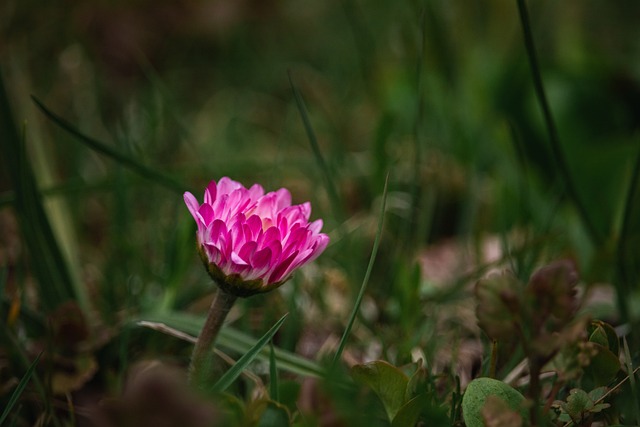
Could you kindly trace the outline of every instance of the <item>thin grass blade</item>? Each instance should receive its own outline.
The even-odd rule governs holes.
[[[332,362],[333,366],[339,361],[356,318],[370,277],[377,253],[383,228],[384,216],[386,208],[386,204],[388,188],[389,175],[387,174],[384,187],[380,212],[378,218],[378,226],[371,254],[366,272],[352,311],[349,319]]]
[[[526,51],[532,76],[536,96],[542,112],[552,151],[565,187],[566,192],[580,215],[584,224],[594,243],[598,244],[602,243],[604,239],[602,233],[594,223],[587,208],[581,198],[573,181],[566,156],[561,146],[557,130],[546,95],[537,58],[526,1],[524,0],[517,0],[517,4],[524,37]]]
[[[322,154],[314,131],[310,121],[304,101],[300,93],[294,83],[290,71],[288,75],[291,88],[310,143],[313,153],[323,175],[326,189],[329,196],[336,219],[342,223],[343,217],[341,206],[342,204],[337,189],[330,170]]]
[[[184,192],[186,187],[174,179],[155,170],[141,163],[132,157],[126,155],[104,143],[88,136],[79,131],[76,127],[61,117],[50,110],[39,100],[33,95],[32,100],[41,111],[51,120],[60,127],[93,150],[115,160],[132,171],[151,181],[180,194]]]
[[[626,337],[623,337],[624,359],[629,375],[629,379],[632,393],[634,397],[633,402],[635,402],[633,408],[635,417],[636,425],[640,425],[640,391],[636,382],[635,373],[633,366],[632,358],[630,352],[628,344]]]
[[[204,323],[204,317],[191,314],[173,311],[165,311],[148,314],[138,319],[134,319],[132,323],[136,325],[140,322],[152,322],[164,324],[171,328],[193,336],[198,335]],[[324,375],[324,369],[318,364],[311,360],[275,347],[274,351],[278,369],[294,374],[309,377],[320,377]],[[257,343],[256,339],[232,327],[224,326],[217,337],[216,346],[243,354],[248,352]],[[268,349],[262,349],[256,358],[264,362],[268,362],[270,357]]]
[[[270,342],[269,366],[270,374],[269,379],[270,395],[271,399],[275,401],[279,401],[279,389],[277,371],[277,367],[273,341]]]
[[[257,356],[263,348],[273,337],[284,322],[288,314],[286,314],[276,322],[263,337],[258,340],[256,344],[235,363],[213,386],[211,390],[215,391],[222,392],[232,384],[242,372]]]
[[[627,241],[630,234],[634,217],[633,213],[640,185],[640,150],[638,150],[628,188],[626,196],[622,221],[618,235],[616,254],[616,276],[614,280],[614,285],[616,286],[617,304],[621,317],[622,323],[629,322],[629,308],[628,304],[629,296],[629,286],[632,281],[628,276],[628,264],[633,265],[633,260],[629,261],[628,257],[633,251],[627,251]],[[632,332],[635,338],[639,337]]]
[[[0,417],[0,427],[5,420],[11,412],[32,376],[34,373],[35,369],[39,362],[42,352],[41,352],[32,363],[14,391],[7,405],[4,409],[2,414]]]

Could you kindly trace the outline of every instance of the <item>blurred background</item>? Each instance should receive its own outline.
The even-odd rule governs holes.
[[[57,391],[102,395],[118,392],[130,363],[157,356],[184,365],[190,346],[154,331],[128,326],[138,319],[178,319],[180,313],[203,315],[214,289],[196,257],[193,222],[181,198],[185,190],[200,196],[209,180],[228,176],[248,186],[258,181],[268,190],[289,187],[296,203],[312,201],[312,219],[322,218],[333,242],[325,254],[276,293],[244,300],[231,318],[236,328],[257,337],[287,310],[291,315],[278,335],[278,347],[312,359],[335,347],[364,276],[377,228],[385,178],[389,174],[386,214],[380,249],[346,359],[352,362],[381,358],[403,364],[421,355],[438,367],[455,366],[469,378],[478,369],[482,347],[473,311],[472,284],[489,270],[511,268],[525,281],[537,266],[560,257],[575,260],[582,276],[584,300],[595,315],[627,328],[640,320],[640,190],[637,186],[640,115],[640,3],[530,1],[531,26],[541,74],[563,157],[559,160],[536,96],[516,2],[410,1],[405,2],[240,0],[41,2],[33,0],[4,0],[0,5],[0,67],[3,89],[0,147],[0,262],[4,324],[1,381],[11,385],[41,348],[55,347],[59,355],[50,372],[65,371]],[[58,119],[46,116],[31,96]],[[295,89],[306,107],[296,102]]]

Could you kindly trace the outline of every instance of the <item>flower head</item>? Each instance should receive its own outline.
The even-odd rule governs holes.
[[[249,189],[227,177],[223,177],[217,182],[211,181],[205,191],[202,205],[189,191],[184,194],[184,200],[197,224],[197,238],[200,255],[214,281],[224,290],[237,296],[247,296],[274,289],[289,279],[294,271],[304,264],[313,260],[323,252],[329,241],[328,235],[320,233],[323,223],[320,219],[309,223],[311,208],[310,202],[291,206],[291,194],[285,188],[265,194],[262,186],[255,184]]]

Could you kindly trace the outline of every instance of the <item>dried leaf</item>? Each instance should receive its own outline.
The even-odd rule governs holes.
[[[527,294],[530,299],[529,303],[532,304],[534,330],[539,329],[551,320],[551,330],[558,330],[572,318],[577,308],[576,293],[575,286],[578,280],[578,275],[572,260],[560,260],[539,269],[531,276],[527,289]]]
[[[520,317],[519,313],[522,307],[521,296],[520,292],[521,284],[515,276],[510,271],[506,271],[500,274],[494,274],[484,279],[481,279],[476,285],[475,290],[477,301],[477,314],[479,325],[491,338],[499,340],[506,339],[512,339],[517,333]]]

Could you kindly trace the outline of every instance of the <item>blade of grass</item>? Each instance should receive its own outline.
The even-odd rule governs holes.
[[[133,320],[133,324],[143,321],[162,323],[174,329],[194,336],[198,335],[204,323],[204,317],[186,313],[171,311],[149,313],[138,319]],[[281,349],[274,348],[275,354],[279,369],[298,375],[309,377],[320,377],[324,375],[324,369],[317,363]],[[247,353],[256,343],[256,339],[232,327],[224,326],[217,337],[216,346],[240,353]],[[263,349],[256,358],[267,363],[270,357],[267,350]]]
[[[50,120],[96,152],[108,156],[139,175],[175,192],[181,194],[185,191],[185,186],[171,177],[163,174],[141,163],[132,157],[126,155],[102,142],[85,135],[81,132],[73,125],[47,108],[43,103],[34,96],[32,96],[32,100],[36,105]]]
[[[270,373],[269,380],[269,390],[271,399],[275,401],[279,401],[279,391],[277,371],[277,367],[274,346],[272,341],[270,342],[269,363],[269,369]]]
[[[42,352],[41,352],[31,364],[14,391],[9,400],[0,417],[0,427],[5,420],[11,412],[32,376],[37,365],[38,365]]]
[[[603,237],[598,229],[593,222],[585,205],[579,195],[571,176],[567,159],[562,149],[556,127],[546,95],[543,84],[532,34],[529,15],[525,0],[517,0],[517,4],[524,38],[525,46],[533,81],[535,93],[541,108],[551,147],[565,187],[566,193],[575,206],[582,220],[594,243],[599,244],[603,243]]]
[[[637,386],[633,364],[626,337],[623,337],[624,359],[625,364],[629,373],[629,378],[631,389],[632,394],[634,398],[632,401],[636,403],[633,406],[634,413],[635,417],[636,425],[640,425],[640,391]]]
[[[616,287],[617,301],[617,305],[620,312],[621,322],[624,323],[629,322],[628,293],[629,280],[626,276],[626,264],[625,259],[627,254],[625,248],[626,239],[630,233],[631,222],[633,218],[633,211],[634,201],[640,185],[640,149],[639,149],[634,163],[633,170],[628,187],[624,209],[623,217],[618,236],[616,251],[616,269],[614,283]]]
[[[19,222],[21,232],[29,252],[31,263],[31,270],[36,277],[40,301],[45,311],[50,311],[65,301],[74,300],[86,311],[88,304],[85,288],[73,280],[66,258],[57,240],[45,209],[35,176],[28,159],[24,138],[25,132],[21,136],[15,124],[9,99],[4,83],[3,77],[0,73],[0,139],[1,157],[12,183],[15,196],[14,206]]]
[[[255,345],[236,362],[212,387],[212,391],[222,392],[232,384],[242,372],[258,355],[263,348],[273,337],[285,320],[288,314],[286,314],[279,319],[263,337],[258,340]]]
[[[294,98],[305,128],[313,153],[322,173],[324,180],[326,189],[330,199],[334,214],[338,222],[342,223],[344,218],[341,207],[342,205],[337,189],[329,168],[322,154],[314,131],[310,121],[304,101],[300,93],[294,83],[290,72],[288,72],[289,83],[293,92]]]
[[[359,310],[372,270],[377,253],[383,228],[384,217],[386,206],[387,194],[389,175],[387,174],[384,187],[381,206],[378,218],[378,226],[375,238],[367,269],[361,286],[352,311],[336,352],[333,359],[332,365],[335,366],[340,359],[343,351]]]

